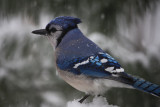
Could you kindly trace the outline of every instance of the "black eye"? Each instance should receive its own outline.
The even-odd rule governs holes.
[[[50,29],[48,30],[51,32],[53,32],[58,31],[53,27]]]
[[[48,32],[49,33],[53,32],[53,33],[58,30],[50,24],[49,23],[46,27],[46,29]]]

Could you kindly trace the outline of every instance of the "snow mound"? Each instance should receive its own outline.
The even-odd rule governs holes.
[[[109,105],[106,99],[107,98],[101,97],[96,97],[92,99],[94,100],[93,101],[89,103],[82,103],[82,104],[78,102],[79,100],[80,99],[72,101],[71,101],[67,103],[67,107],[119,107],[115,105]]]

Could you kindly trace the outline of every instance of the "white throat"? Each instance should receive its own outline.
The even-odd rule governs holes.
[[[46,37],[49,39],[49,40],[53,48],[55,49],[57,45],[58,41],[57,41],[60,36],[61,36],[62,32],[63,31],[57,31],[53,33],[50,33],[52,34]]]

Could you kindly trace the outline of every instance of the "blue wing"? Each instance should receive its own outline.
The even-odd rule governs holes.
[[[120,64],[113,58],[108,54],[106,53],[99,52],[98,54],[86,57],[80,58],[74,58],[74,59],[70,61],[66,61],[66,63],[64,60],[63,64],[61,63],[62,64],[57,63],[57,66],[61,69],[66,71],[71,72],[77,75],[81,75],[81,74],[93,77],[105,77],[113,75],[111,74],[116,74],[124,71],[123,68],[121,68]]]

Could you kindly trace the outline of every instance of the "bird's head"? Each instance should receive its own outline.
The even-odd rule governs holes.
[[[45,29],[41,29],[32,31],[33,34],[43,35],[49,37],[47,38],[52,39],[52,43],[55,47],[60,43],[62,38],[64,37],[67,32],[75,28],[77,28],[77,24],[81,23],[81,20],[78,18],[76,18],[68,16],[62,16],[58,17],[52,20],[46,25]]]

